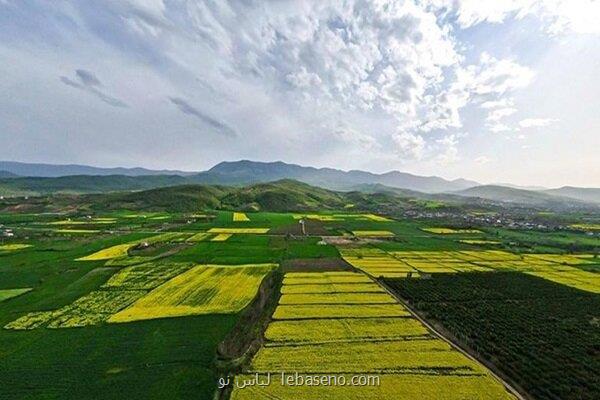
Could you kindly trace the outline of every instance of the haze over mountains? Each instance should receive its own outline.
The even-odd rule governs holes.
[[[231,162],[222,162],[204,172],[193,172],[166,170],[159,171],[142,168],[104,168],[79,165],[59,165],[0,162],[0,195],[30,195],[60,193],[93,193],[117,191],[137,191],[178,185],[201,184],[239,186],[289,179],[337,191],[390,192],[408,197],[436,199],[467,197],[495,201],[546,207],[552,207],[558,204],[569,203],[577,204],[590,203],[600,204],[600,189],[567,187],[555,189],[527,189],[505,185],[484,185],[464,179],[449,180],[434,176],[422,176],[396,171],[379,174],[358,170],[346,171],[330,168],[315,168],[280,162],[259,162],[243,160]]]
[[[154,175],[189,175],[196,172],[175,171],[167,170],[152,170],[138,167],[134,168],[124,168],[120,167],[112,168],[97,167],[84,165],[72,164],[63,165],[38,163],[28,163],[9,161],[0,161],[0,177],[3,177],[2,173],[8,173],[23,177],[59,177],[77,175],[118,175],[131,176]]]

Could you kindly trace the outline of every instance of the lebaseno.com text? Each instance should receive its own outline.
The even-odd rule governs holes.
[[[285,386],[356,386],[360,387],[369,386],[380,386],[380,376],[376,375],[367,375],[363,374],[349,375],[310,374],[294,372],[292,373],[283,372],[275,374],[269,373],[237,376],[233,379],[227,378],[219,378],[219,387],[223,388],[232,384],[238,388],[242,388],[256,386],[268,386],[277,381],[278,385]]]

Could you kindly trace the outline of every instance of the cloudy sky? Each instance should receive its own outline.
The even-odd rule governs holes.
[[[171,0],[0,0],[0,160],[202,170],[224,160],[250,159],[383,172],[394,169],[420,174],[530,185],[559,185],[600,186],[600,0],[405,0],[335,1]]]

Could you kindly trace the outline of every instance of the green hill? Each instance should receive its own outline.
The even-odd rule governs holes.
[[[235,209],[281,211],[287,211],[294,210],[299,211],[310,210],[337,209],[341,208],[346,204],[342,193],[335,192],[292,180],[281,180],[276,182],[259,184],[241,188],[231,192],[221,199],[222,207]]]
[[[110,175],[106,176],[84,175],[77,175],[73,176],[68,176],[52,178],[42,177],[24,177],[18,178],[0,179],[0,195],[5,196],[28,195],[42,195],[60,193],[80,194],[87,193],[99,193],[115,191],[125,191],[140,190],[185,184],[189,181],[184,177],[176,175],[138,176]]]
[[[210,209],[219,208],[221,204],[220,199],[229,193],[233,189],[219,186],[191,185],[184,185],[129,193],[115,193],[100,195],[91,195],[85,196],[85,199],[91,203],[91,207],[97,209],[122,209],[152,211],[162,211],[181,212],[196,211],[200,209]]]
[[[585,188],[565,186],[557,189],[551,189],[545,190],[542,192],[553,195],[564,196],[576,199],[587,202],[600,203],[600,188]]]
[[[555,208],[565,209],[583,207],[592,207],[592,205],[577,199],[564,196],[561,196],[538,191],[526,190],[494,185],[483,185],[456,192],[454,194],[467,197],[485,199],[491,201],[516,204],[534,207]]]

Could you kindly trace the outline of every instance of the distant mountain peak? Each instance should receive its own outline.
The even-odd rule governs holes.
[[[436,176],[425,177],[395,170],[380,174],[357,170],[346,171],[332,168],[318,168],[286,163],[281,161],[267,162],[245,160],[220,162],[207,171],[199,174],[196,178],[209,183],[214,183],[224,180],[234,184],[244,184],[256,182],[265,182],[283,179],[293,179],[313,185],[339,190],[348,190],[358,185],[369,184],[379,184],[395,188],[406,189],[431,193],[460,190],[479,185],[479,183],[463,179],[449,180]]]

